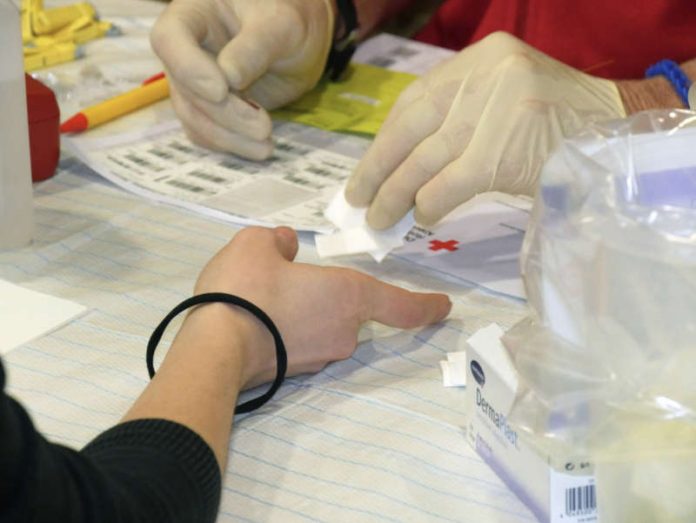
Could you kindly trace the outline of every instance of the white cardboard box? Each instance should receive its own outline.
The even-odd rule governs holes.
[[[542,523],[580,523],[597,522],[596,491],[591,465],[585,461],[567,461],[558,463],[555,470],[549,456],[541,454],[521,438],[516,429],[508,423],[508,416],[513,405],[519,384],[514,367],[500,339],[503,333],[499,326],[493,324],[477,332],[468,340],[470,347],[467,351],[467,391],[466,398],[469,415],[467,437],[473,448]]]

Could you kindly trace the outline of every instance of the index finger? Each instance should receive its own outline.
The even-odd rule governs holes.
[[[205,16],[188,4],[174,2],[167,7],[157,20],[150,34],[152,48],[162,61],[169,75],[192,92],[204,99],[214,103],[222,101],[228,93],[228,86],[224,75],[213,56],[202,47],[211,29]]]
[[[428,92],[424,92],[418,99],[403,109],[401,113],[389,118],[389,125],[380,131],[350,178],[347,185],[345,195],[348,202],[357,207],[364,207],[370,204],[383,183],[409,155],[414,148],[439,128],[445,116]],[[398,104],[392,111],[398,110],[402,105]]]
[[[405,329],[413,328],[439,322],[446,318],[452,308],[452,303],[447,295],[438,293],[428,293],[414,292],[389,284],[370,276],[364,275],[363,292],[367,303],[363,313],[362,322],[373,320],[389,326]]]

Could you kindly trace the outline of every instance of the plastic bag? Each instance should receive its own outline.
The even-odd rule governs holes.
[[[595,464],[601,522],[677,522],[696,521],[696,377],[696,112],[674,110],[640,113],[628,119],[596,125],[563,144],[545,164],[522,254],[522,268],[531,314],[507,333],[503,340],[515,364],[524,388],[513,410],[512,420],[549,452],[589,455]]]

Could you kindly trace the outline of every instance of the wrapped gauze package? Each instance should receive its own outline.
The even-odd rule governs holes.
[[[551,453],[590,455],[595,468],[599,520],[604,523],[635,522],[696,522],[696,112],[678,110],[640,113],[629,118],[590,127],[580,135],[563,143],[545,165],[522,253],[522,270],[531,313],[502,338],[518,371],[523,389],[513,409],[512,420],[533,442]]]

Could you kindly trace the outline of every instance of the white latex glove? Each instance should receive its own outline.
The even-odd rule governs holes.
[[[151,45],[163,62],[170,82],[172,103],[188,135],[194,142],[212,149],[231,152],[252,159],[265,159],[271,154],[273,147],[270,137],[272,128],[271,119],[266,111],[288,103],[313,87],[321,76],[332,40],[334,17],[331,0],[173,0],[158,19],[151,33]]]
[[[379,230],[393,225],[414,206],[418,223],[431,225],[459,205],[479,193],[493,190],[519,194],[532,194],[541,168],[547,157],[563,138],[577,131],[590,121],[626,116],[621,99],[614,82],[586,75],[547,56],[506,33],[495,33],[462,51],[409,86],[401,95],[374,141],[350,179],[346,189],[346,199],[354,206],[370,206],[367,216],[369,225]]]

